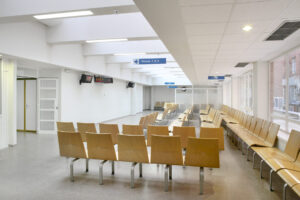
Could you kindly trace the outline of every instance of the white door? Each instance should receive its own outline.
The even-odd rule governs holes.
[[[26,130],[25,129],[24,122],[24,85],[25,81],[23,80],[17,80],[17,130],[22,131]]]
[[[36,80],[26,80],[25,85],[26,83],[25,92],[25,99],[26,115],[25,122],[27,131],[36,131],[37,129],[37,85]]]
[[[39,79],[38,80],[38,133],[55,133],[56,129],[56,122],[58,118],[58,79],[52,78],[41,78]]]

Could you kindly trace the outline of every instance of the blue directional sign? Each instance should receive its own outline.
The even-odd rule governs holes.
[[[166,64],[166,58],[143,58],[139,59],[134,59],[134,61],[132,61],[136,64],[141,64],[139,65],[146,64]]]
[[[167,87],[169,88],[178,88],[178,86],[171,85],[169,86]]]
[[[224,80],[225,78],[225,76],[208,76],[208,80]]]
[[[166,82],[163,84],[168,85],[175,85],[175,82]]]

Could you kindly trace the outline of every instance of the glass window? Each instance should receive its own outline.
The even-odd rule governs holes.
[[[293,129],[300,129],[300,48],[289,53],[274,60],[270,64],[270,109],[272,121],[280,124],[282,130],[289,132]]]
[[[254,71],[250,70],[239,77],[238,81],[239,83],[239,109],[244,112],[248,114],[253,114],[253,105],[252,88],[253,90],[252,83],[253,85],[252,76],[253,72]]]

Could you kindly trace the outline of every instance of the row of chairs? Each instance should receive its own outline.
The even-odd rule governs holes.
[[[156,102],[154,106],[154,110],[164,110],[164,106],[165,102],[161,101],[163,102]]]
[[[209,111],[211,107],[210,104],[207,104],[205,109],[200,109],[200,115],[208,115]]]
[[[230,130],[234,134],[245,144],[247,145],[247,161],[248,159],[249,150],[252,149],[253,153],[253,169],[255,166],[255,160],[257,155],[261,158],[260,167],[260,175],[263,179],[263,164],[266,163],[270,168],[270,178],[269,176],[270,189],[272,192],[272,180],[275,173],[281,177],[285,181],[285,185],[283,187],[283,199],[286,199],[286,188],[289,186],[300,197],[300,157],[299,153],[300,149],[300,132],[295,130],[291,131],[287,142],[283,152],[274,146],[280,126],[274,123],[244,114],[243,112],[230,108],[226,106],[222,106],[222,111],[227,114],[226,121],[226,125]]]
[[[204,127],[217,128],[221,127],[222,119],[223,121],[222,115],[220,111],[216,111],[213,117],[213,120],[211,121],[205,121],[207,120],[201,121],[201,127]]]
[[[139,125],[143,127],[143,129],[145,129],[150,125],[154,125],[156,122],[159,114],[158,112],[154,112],[152,113],[147,115],[140,118]]]
[[[186,124],[184,123],[189,123],[189,119],[192,114],[192,108],[188,109],[187,109],[182,113],[178,115],[177,119],[173,120],[171,124],[170,123],[170,127],[179,126],[183,126]]]
[[[174,126],[172,132],[170,133],[168,126],[148,126],[147,131],[147,146],[151,146],[151,135],[172,136],[179,136],[181,141],[182,148],[185,149],[187,146],[187,141],[189,137],[196,137],[196,128],[191,126],[192,127],[180,127]],[[220,145],[220,150],[224,150],[224,143],[223,128],[210,129],[208,128],[202,128],[200,132],[200,138],[218,138]],[[118,127],[118,124],[107,124],[99,123],[100,134],[107,133],[111,133],[112,137],[113,144],[118,144],[117,136],[121,134]],[[79,132],[81,136],[83,141],[86,142],[86,133],[97,133],[96,124],[92,123],[77,123],[77,132]],[[138,125],[128,125],[122,124],[122,135],[135,135],[144,136],[144,132],[142,126]],[[73,122],[57,122],[57,127],[58,131],[76,132]]]
[[[208,114],[200,114],[200,118],[201,122],[212,122],[215,116],[217,110],[213,108],[210,108]]]
[[[200,194],[203,194],[204,167],[213,168],[219,168],[219,143],[218,139],[206,139],[189,137],[187,140],[186,153],[183,158],[181,141],[179,136],[171,136],[151,135],[151,142],[152,140],[150,159],[149,159],[147,147],[145,141],[144,136],[134,135],[117,135],[118,145],[118,155],[115,151],[112,134],[104,134],[86,133],[87,151],[85,149],[81,135],[79,133],[58,131],[58,135],[59,147],[61,156],[73,159],[70,165],[70,173],[71,181],[74,181],[73,170],[74,162],[81,158],[86,160],[86,171],[88,171],[88,159],[102,160],[99,166],[99,184],[103,184],[103,165],[108,161],[112,161],[112,174],[114,174],[114,162],[119,161],[132,162],[130,173],[131,173],[131,188],[134,188],[134,169],[138,162],[139,163],[140,177],[142,177],[142,164],[146,163],[165,164],[165,171],[164,175],[165,185],[165,191],[168,191],[168,179],[172,179],[172,165],[191,166],[200,167]]]

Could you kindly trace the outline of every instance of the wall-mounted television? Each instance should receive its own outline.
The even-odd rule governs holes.
[[[134,88],[135,87],[135,83],[133,82],[128,82],[127,87],[128,88]]]
[[[93,76],[91,75],[82,74],[79,82],[80,84],[83,83],[91,83],[93,79]]]
[[[101,76],[96,76],[95,74],[94,78],[94,82],[97,83],[113,83],[113,78]]]

